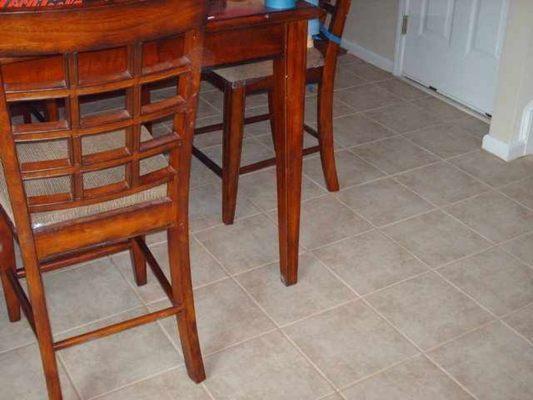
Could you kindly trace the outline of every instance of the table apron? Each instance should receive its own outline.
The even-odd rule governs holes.
[[[283,53],[283,49],[285,24],[272,24],[270,25],[264,25],[251,28],[236,29],[210,32],[206,33],[204,45],[203,66],[208,67],[219,65],[239,63],[264,58],[273,58]]]

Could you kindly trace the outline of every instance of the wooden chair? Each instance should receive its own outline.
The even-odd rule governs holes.
[[[276,121],[276,112],[271,93],[273,69],[271,60],[215,69],[204,73],[203,78],[224,92],[224,110],[223,123],[197,128],[195,134],[202,134],[223,129],[223,154],[222,167],[219,166],[197,147],[193,147],[193,154],[214,172],[222,178],[222,198],[223,220],[225,224],[233,224],[235,214],[239,175],[270,166],[275,164],[275,158],[265,160],[244,166],[240,165],[243,139],[244,125],[267,120],[271,120],[271,131]],[[333,133],[333,95],[336,66],[339,49],[339,39],[342,35],[351,0],[320,0],[320,5],[326,12],[321,24],[329,24],[328,34],[313,48],[309,49],[307,56],[307,83],[313,84],[318,83],[318,119],[317,130],[306,124],[303,129],[318,139],[319,145],[304,149],[304,155],[320,151],[322,166],[327,187],[331,191],[339,191],[339,186],[335,163]],[[265,91],[269,92],[269,114],[261,115],[245,118],[245,104],[247,95]]]
[[[0,235],[0,275],[11,321],[19,321],[22,309],[37,337],[50,400],[62,399],[55,352],[59,350],[175,314],[188,374],[196,383],[204,380],[205,376],[197,332],[189,263],[188,202],[191,149],[200,78],[203,32],[206,15],[206,2],[195,0],[162,0],[151,2],[137,0],[101,2],[94,0],[79,8],[62,8],[0,13]],[[171,301],[170,307],[63,340],[53,341],[42,278],[42,273],[128,249],[131,253],[136,283],[145,284],[147,262]],[[11,107],[29,101],[50,101],[61,104],[57,118],[41,123],[14,123],[9,113]],[[144,241],[144,234],[167,229],[171,283],[166,278]],[[120,90],[124,95],[124,108],[87,116],[80,108],[84,98]],[[169,78],[176,83],[176,94],[160,101],[142,104],[141,99],[142,88]],[[175,126],[171,133],[154,139],[143,125],[169,117]],[[19,242],[24,267],[15,266],[14,239]],[[21,277],[27,279],[28,297],[19,281]],[[14,64],[9,58],[31,57]]]

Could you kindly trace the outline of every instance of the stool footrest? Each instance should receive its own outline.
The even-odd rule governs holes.
[[[183,308],[180,306],[174,306],[153,312],[134,318],[111,325],[59,341],[54,343],[54,350],[56,351],[60,350],[95,339],[100,338],[129,329],[134,327],[152,322],[156,320],[178,314]]]

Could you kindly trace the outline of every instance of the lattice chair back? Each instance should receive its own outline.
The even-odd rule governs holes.
[[[4,211],[20,232],[38,230],[134,205],[157,201],[179,202],[179,185],[188,186],[188,165],[199,83],[202,36],[200,28],[204,24],[206,3],[197,0],[126,1],[88,1],[80,8],[44,9],[38,12],[4,12],[0,14],[0,59],[28,57],[20,62],[11,62],[0,65],[0,152],[2,167],[0,171],[0,201]],[[12,111],[25,107],[41,109],[51,102],[55,105],[54,119],[43,121],[21,121]],[[147,100],[142,92],[168,81],[176,88],[164,97],[156,93]],[[153,138],[145,127],[158,122],[169,128],[165,134]]]

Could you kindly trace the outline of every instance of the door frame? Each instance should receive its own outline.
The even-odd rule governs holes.
[[[399,77],[403,75],[404,56],[405,52],[406,39],[406,35],[402,34],[403,19],[405,15],[408,15],[409,7],[409,0],[399,0],[396,35],[395,48],[395,55],[393,69],[393,74]]]

